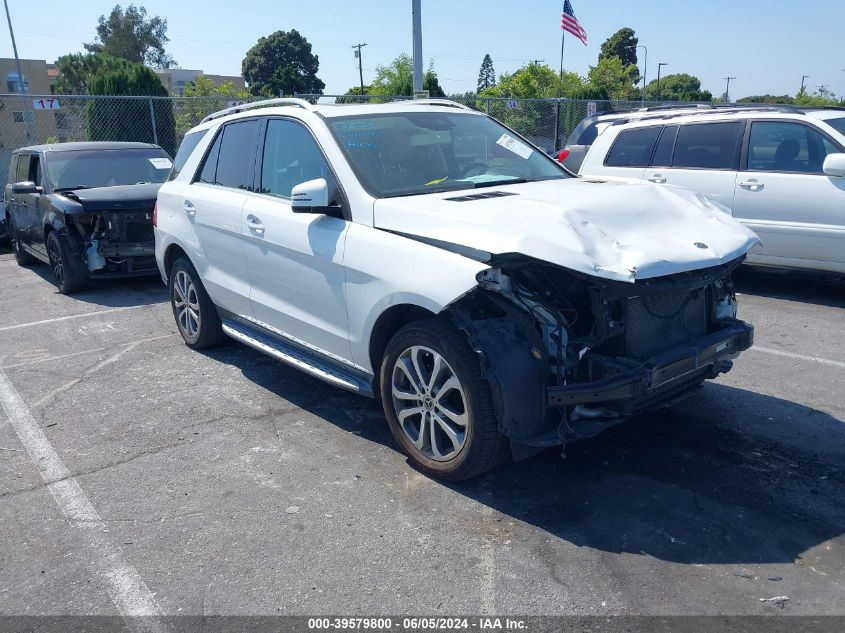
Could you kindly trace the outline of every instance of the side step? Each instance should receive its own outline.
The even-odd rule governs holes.
[[[234,339],[285,363],[333,385],[371,397],[374,396],[371,377],[364,375],[357,375],[323,357],[318,357],[315,353],[291,343],[287,343],[259,331],[255,328],[233,320],[225,319],[222,324],[223,332]]]

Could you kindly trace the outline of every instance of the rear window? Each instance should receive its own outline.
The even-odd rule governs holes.
[[[845,136],[845,117],[840,118],[828,119],[824,121],[832,127]]]
[[[684,125],[679,129],[674,151],[672,166],[678,168],[731,169],[735,166],[745,125],[744,121]]]
[[[670,167],[672,163],[673,152],[676,136],[678,129],[677,125],[665,126],[659,140],[652,160],[651,165],[657,167]]]
[[[176,178],[199,143],[209,130],[206,129],[186,134],[177,152],[168,180],[172,180]]]
[[[614,143],[604,165],[614,167],[647,167],[662,126],[653,126],[626,130],[621,132]]]
[[[253,190],[253,170],[259,120],[252,119],[226,124],[218,134],[206,157],[198,178],[200,182],[238,189]]]

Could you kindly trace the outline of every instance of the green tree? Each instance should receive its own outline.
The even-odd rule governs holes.
[[[73,53],[59,57],[56,61],[56,65],[59,71],[59,76],[57,80],[57,94],[88,94],[88,85],[92,76],[101,70],[110,69],[115,70],[129,67],[130,61],[103,53]]]
[[[195,81],[186,83],[183,93],[185,97],[221,97],[228,98],[245,99],[250,96],[248,90],[236,88],[232,81],[225,81],[218,84],[211,79],[199,74]]]
[[[755,104],[792,104],[796,101],[794,97],[787,95],[782,95],[778,96],[767,94],[765,95],[751,95],[737,100],[736,103],[742,104],[746,103]]]
[[[593,86],[598,92],[607,94],[610,99],[617,100],[623,100],[630,99],[634,89],[634,85],[638,78],[639,74],[636,67],[632,65],[625,65],[622,59],[616,56],[599,58],[597,66],[591,67],[588,76],[589,85]]]
[[[637,50],[638,39],[635,34],[634,30],[628,27],[620,29],[605,41],[602,45],[598,60],[600,64],[604,60],[615,57],[619,58],[624,66],[633,66],[636,68],[638,63]],[[639,71],[637,70],[633,83],[639,82]]]
[[[281,94],[308,93],[322,94],[325,84],[317,76],[319,65],[318,56],[312,53],[312,45],[296,29],[288,31],[277,31],[266,37],[262,37],[247,53],[242,63],[242,74],[248,85],[250,93],[257,96],[276,96]]]
[[[659,94],[657,88],[657,80],[650,81],[646,87],[646,99],[650,100],[712,102],[712,95],[709,91],[701,90],[700,80],[696,77],[684,73],[680,74],[671,74],[661,78],[659,86]]]
[[[489,54],[485,54],[479,72],[477,84],[477,93],[481,93],[483,91],[496,85],[496,76],[491,57]]]
[[[413,95],[413,61],[410,55],[403,53],[398,56],[388,65],[377,65],[376,70],[376,76],[367,93],[376,97],[409,96]],[[445,97],[445,93],[439,84],[438,77],[431,63],[423,76],[423,89],[429,91],[430,97]]]
[[[165,46],[169,40],[167,36],[167,20],[158,16],[147,18],[147,11],[143,6],[137,7],[131,3],[125,10],[119,5],[115,5],[108,17],[101,15],[96,29],[97,35],[95,42],[84,44],[86,50],[93,53],[105,53],[114,57],[122,58],[132,62],[146,64],[154,67],[167,68],[175,66],[173,58],[165,52]]]
[[[500,77],[497,85],[482,91],[481,96],[490,97],[502,97],[512,99],[543,98],[555,98],[559,96],[570,98],[573,93],[584,85],[584,80],[575,72],[564,72],[562,79],[556,71],[546,65],[538,64],[529,64],[511,74],[503,73]]]
[[[157,99],[152,101],[155,120],[155,135],[153,130],[150,108],[150,101],[134,99],[97,99],[87,104],[90,140],[134,141],[151,143],[155,140],[173,157],[176,147],[175,120],[170,99]],[[117,68],[101,68],[89,81],[89,94],[115,96],[146,96],[161,97],[168,96],[165,88],[152,70],[140,64],[127,62],[124,66]]]
[[[797,94],[794,100],[795,104],[801,106],[839,106],[843,105],[843,101],[836,98],[835,94],[825,86],[821,86],[813,93],[807,93],[806,90]]]

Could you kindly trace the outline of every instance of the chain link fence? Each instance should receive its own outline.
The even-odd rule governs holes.
[[[184,134],[209,114],[244,102],[220,97],[138,97],[70,96],[0,94],[0,172],[5,184],[8,180],[10,156],[14,149],[31,145],[79,141],[134,141],[156,143],[174,156]],[[455,97],[451,99],[488,114],[504,123],[547,151],[562,147],[573,128],[589,113],[627,110],[664,103],[632,101],[583,101],[560,99],[514,99],[467,97]],[[295,95],[318,104],[379,103],[408,99],[412,97],[379,97],[339,95]]]

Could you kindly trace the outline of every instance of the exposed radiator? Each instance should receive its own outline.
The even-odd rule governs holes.
[[[707,294],[704,288],[686,293],[650,295],[630,298],[628,302],[626,336],[625,343],[627,356],[641,360],[704,336],[707,332]]]

